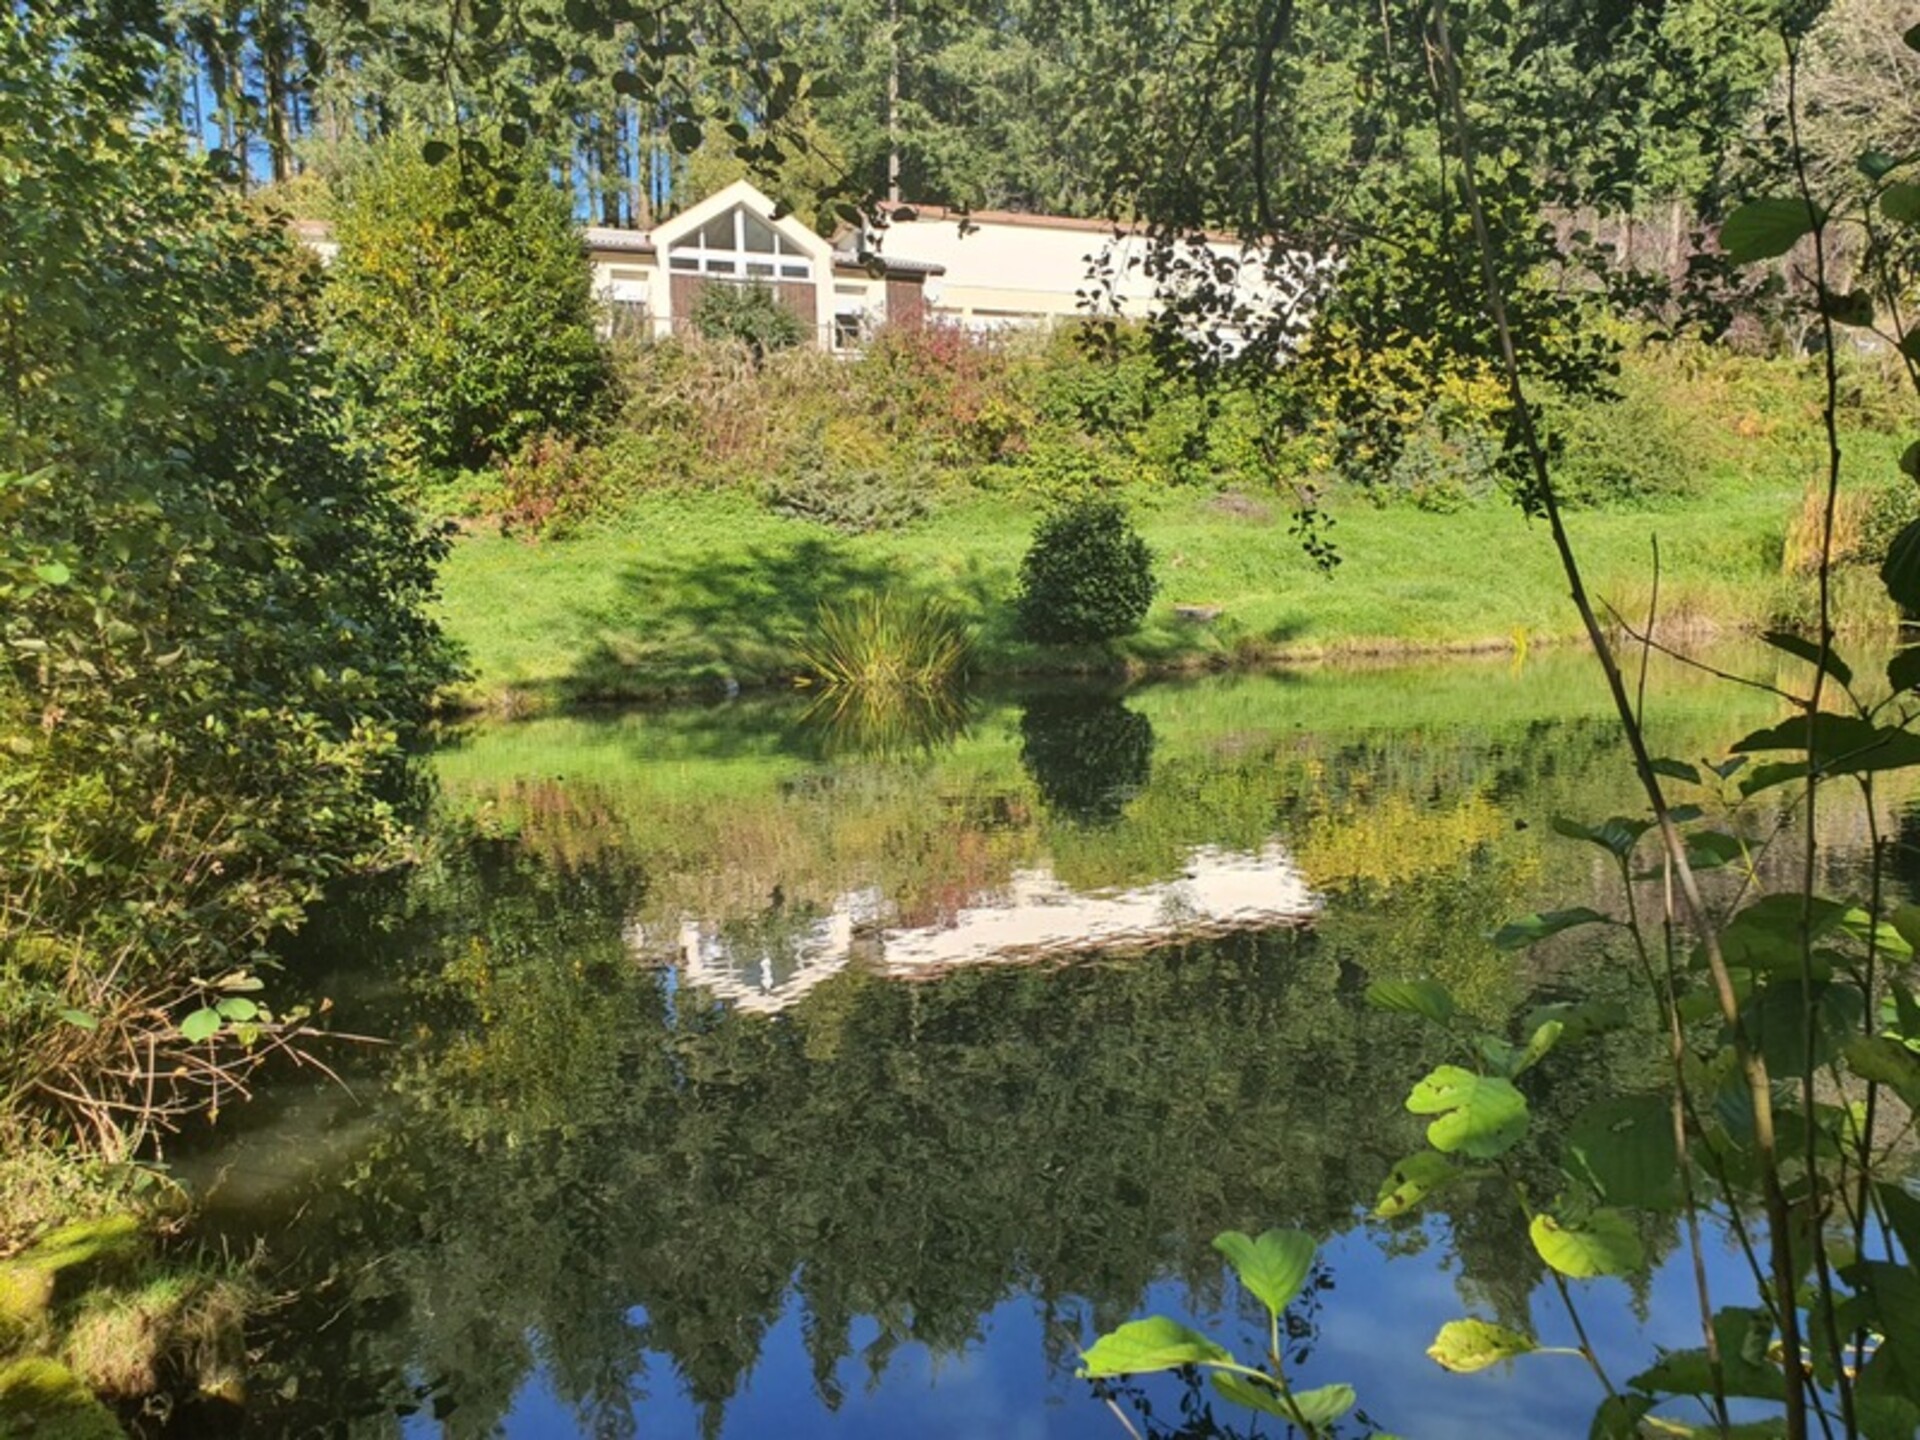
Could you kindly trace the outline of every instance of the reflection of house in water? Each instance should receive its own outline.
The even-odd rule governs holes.
[[[635,925],[629,939],[645,959],[679,966],[683,984],[701,988],[745,1011],[771,1013],[798,1000],[820,982],[855,963],[869,972],[896,978],[928,977],[964,965],[1064,958],[1105,948],[1144,948],[1239,931],[1303,925],[1314,917],[1319,903],[1283,848],[1271,842],[1256,853],[1196,847],[1179,878],[1127,890],[1075,891],[1044,869],[1015,872],[1004,889],[983,895],[940,925],[888,928],[889,910],[875,890],[844,894],[827,913],[797,911],[723,925],[688,919],[672,937]]]

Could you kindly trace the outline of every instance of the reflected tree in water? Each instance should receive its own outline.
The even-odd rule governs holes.
[[[1026,702],[1020,719],[1021,761],[1052,816],[1085,827],[1105,827],[1118,822],[1130,800],[1147,787],[1151,774],[1155,730],[1147,716],[1127,706],[1118,696],[1063,695],[1035,696]]]
[[[1618,777],[1570,765],[1567,748],[1236,731],[1203,756],[1191,742],[1155,749],[1154,723],[1111,696],[1026,710],[927,764],[755,771],[757,790],[715,770],[673,777],[705,798],[636,799],[611,768],[592,784],[520,789],[490,813],[515,837],[454,829],[383,910],[334,935],[377,956],[357,1007],[380,1006],[379,1032],[411,1037],[388,1056],[376,1141],[345,1187],[326,1176],[280,1250],[301,1257],[285,1288],[298,1293],[260,1383],[257,1434],[339,1433],[395,1433],[397,1406],[439,1408],[449,1436],[490,1434],[535,1374],[591,1434],[631,1434],[640,1395],[685,1396],[718,1428],[782,1322],[797,1320],[818,1397],[827,1406],[910,1343],[950,1356],[976,1346],[986,1314],[1024,1296],[1044,1315],[1055,1374],[1072,1369],[1074,1347],[1136,1312],[1152,1284],[1185,1281],[1199,1309],[1220,1305],[1221,1267],[1205,1236],[1282,1225],[1338,1234],[1422,1133],[1403,1108],[1406,1078],[1427,1059],[1418,1033],[1359,1004],[1352,977],[1458,971],[1462,1002],[1491,1024],[1571,985],[1604,984],[1603,958],[1565,950],[1548,970],[1484,962],[1486,928],[1569,889],[1516,814],[1602,808]],[[1053,968],[981,967],[914,984],[842,972],[773,1016],[745,1014],[634,960],[629,937],[637,908],[721,893],[675,876],[727,870],[733,918],[768,944],[862,845],[893,857],[886,888],[919,895],[966,857],[968,895],[1046,845],[1091,880],[1149,876],[1193,843],[1248,843],[1278,833],[1333,877],[1319,931],[1243,935]],[[1475,1294],[1502,1316],[1530,1304],[1536,1264],[1462,1186],[1443,1231],[1395,1221],[1385,1245],[1446,1244]],[[1593,1081],[1557,1071],[1529,1098],[1559,1130],[1595,1095],[1632,1088],[1621,1072]],[[1057,825],[1036,824],[1013,769],[1009,732]],[[785,881],[780,917],[767,915],[767,897]]]

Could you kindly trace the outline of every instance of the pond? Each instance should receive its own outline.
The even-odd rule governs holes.
[[[1633,996],[1625,965],[1588,931],[1500,954],[1489,932],[1534,910],[1619,903],[1599,852],[1555,835],[1551,820],[1640,811],[1592,662],[1569,655],[981,696],[916,728],[768,701],[474,727],[437,756],[444,817],[417,870],[331,909],[300,939],[302,965],[323,967],[335,1028],[392,1042],[326,1047],[342,1083],[282,1084],[178,1165],[228,1244],[264,1237],[288,1300],[272,1319],[246,1422],[258,1435],[1125,1437],[1127,1429],[1074,1366],[1095,1333],[1149,1309],[1181,1316],[1252,1356],[1263,1330],[1208,1243],[1220,1230],[1299,1226],[1323,1241],[1312,1283],[1292,1319],[1299,1383],[1353,1382],[1361,1407],[1343,1429],[1427,1436],[1583,1434],[1600,1395],[1580,1361],[1546,1356],[1467,1378],[1443,1373],[1423,1353],[1442,1321],[1473,1313],[1568,1343],[1569,1320],[1500,1188],[1461,1186],[1423,1214],[1383,1223],[1368,1213],[1391,1164],[1423,1143],[1406,1092],[1445,1047],[1416,1021],[1362,1003],[1369,980],[1437,976],[1485,1024],[1507,1027],[1542,1003]],[[1651,1277],[1575,1287],[1597,1350],[1620,1376],[1699,1338],[1687,1269],[1673,1229],[1647,1222]],[[1771,697],[1659,670],[1649,691],[1655,753],[1697,758],[1778,717]],[[1542,1129],[1564,1128],[1599,1095],[1649,1082],[1655,1057],[1619,1034],[1554,1056],[1529,1079]],[[1111,1397],[1143,1435],[1257,1434],[1246,1417],[1169,1377]],[[1837,889],[1864,856],[1865,818],[1831,806],[1824,819]],[[1740,1296],[1732,1241],[1709,1236],[1709,1261],[1729,1300]]]

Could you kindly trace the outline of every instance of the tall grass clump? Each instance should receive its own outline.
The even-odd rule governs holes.
[[[799,648],[807,674],[828,687],[867,692],[896,691],[926,693],[950,689],[964,680],[971,669],[975,652],[972,633],[961,616],[938,600],[889,593],[859,596],[842,603],[822,605],[813,634]]]

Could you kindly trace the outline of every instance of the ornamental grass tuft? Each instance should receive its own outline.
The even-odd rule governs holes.
[[[975,647],[970,629],[958,612],[936,600],[890,592],[821,605],[813,634],[799,648],[805,672],[825,686],[868,691],[896,690],[926,693],[946,689],[963,681],[972,668]]]

